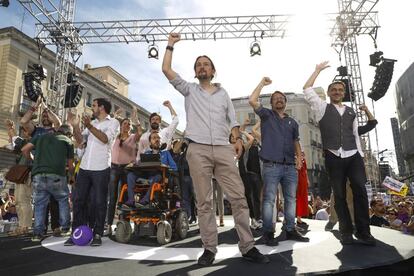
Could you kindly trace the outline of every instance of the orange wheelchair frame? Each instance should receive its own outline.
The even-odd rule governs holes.
[[[145,207],[126,210],[120,207],[124,201],[127,194],[128,186],[126,182],[122,184],[118,199],[118,210],[119,220],[116,227],[115,238],[118,242],[124,243],[128,243],[134,234],[139,237],[142,236],[156,236],[158,243],[162,245],[170,242],[173,236],[182,239],[186,238],[189,227],[187,214],[184,210],[180,208],[181,204],[181,196],[178,192],[174,192],[168,180],[169,178],[168,166],[162,165],[142,165],[125,168],[132,172],[136,171],[141,172],[147,171],[152,172],[156,171],[161,172],[162,180],[158,183],[153,183],[150,193],[150,203]],[[144,194],[149,190],[149,185],[136,184],[134,188],[134,193]],[[131,222],[134,224],[134,231],[132,231]],[[180,185],[180,181],[178,181],[177,185]]]

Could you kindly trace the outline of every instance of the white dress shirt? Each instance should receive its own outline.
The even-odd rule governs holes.
[[[168,127],[159,130],[158,135],[159,133],[161,144],[165,143],[167,144],[167,148],[165,149],[170,149],[173,136],[179,122],[178,116],[172,116],[172,120]],[[138,153],[136,159],[137,164],[140,160],[140,154],[142,154],[149,150],[150,148],[149,135],[150,137],[151,129],[141,135],[138,146]]]
[[[99,171],[103,170],[111,166],[111,151],[113,143],[119,131],[120,126],[118,120],[112,118],[108,115],[104,120],[100,121],[97,119],[93,120],[91,124],[97,129],[101,131],[106,135],[108,139],[108,143],[103,143],[97,138],[86,128],[83,130],[82,135],[87,143],[85,151],[82,157],[80,168],[84,170]]]
[[[304,90],[305,98],[310,105],[312,110],[316,113],[316,120],[319,122],[323,117],[325,113],[327,105],[327,102],[322,100],[316,93],[313,88],[308,88]],[[345,151],[341,146],[339,149],[327,149],[331,152],[337,156],[342,158],[346,158],[352,156],[358,151],[362,157],[364,156],[361,145],[360,140],[358,133],[358,127],[357,118],[355,117],[353,124],[353,133],[355,138],[357,149]],[[341,116],[344,114],[346,108],[344,105],[340,106],[335,104],[333,104]]]

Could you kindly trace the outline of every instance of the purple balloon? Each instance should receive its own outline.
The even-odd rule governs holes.
[[[86,225],[82,225],[78,227],[73,231],[71,238],[74,243],[79,246],[83,246],[87,245],[91,241],[93,237],[93,233],[91,229]]]

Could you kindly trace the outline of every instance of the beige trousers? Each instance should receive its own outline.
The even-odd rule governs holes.
[[[215,216],[213,212],[212,193],[212,182],[211,180],[214,175],[231,205],[236,229],[239,237],[239,249],[243,255],[254,247],[254,239],[249,226],[249,210],[245,196],[244,187],[234,160],[235,152],[232,145],[216,146],[193,143],[190,143],[187,152],[187,158],[193,183],[197,201],[197,208],[201,238],[204,248],[215,253],[217,252],[218,238],[217,226]]]
[[[33,211],[31,201],[32,191],[32,187],[30,177],[29,178],[26,184],[16,184],[15,187],[15,191],[16,209],[18,218],[19,226],[20,227],[32,227],[32,223]]]

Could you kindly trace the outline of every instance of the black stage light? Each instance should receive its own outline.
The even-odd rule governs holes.
[[[343,77],[347,77],[348,76],[347,67],[345,66],[341,66],[337,68],[338,73],[339,71],[339,76]]]
[[[154,45],[150,45],[148,48],[148,58],[153,58],[158,59],[158,46]]]
[[[79,75],[79,74],[74,73],[70,72],[69,74],[68,72],[67,79],[67,83],[70,84],[78,81]]]
[[[250,46],[250,55],[253,56],[257,55],[261,55],[261,50],[260,43],[257,41],[253,41]]]
[[[40,64],[32,64],[32,68],[33,67],[35,72],[40,79],[42,80],[46,79],[47,75],[47,70]]]
[[[9,4],[9,0],[1,0],[0,3],[0,5],[4,7],[8,7],[10,3]]]

